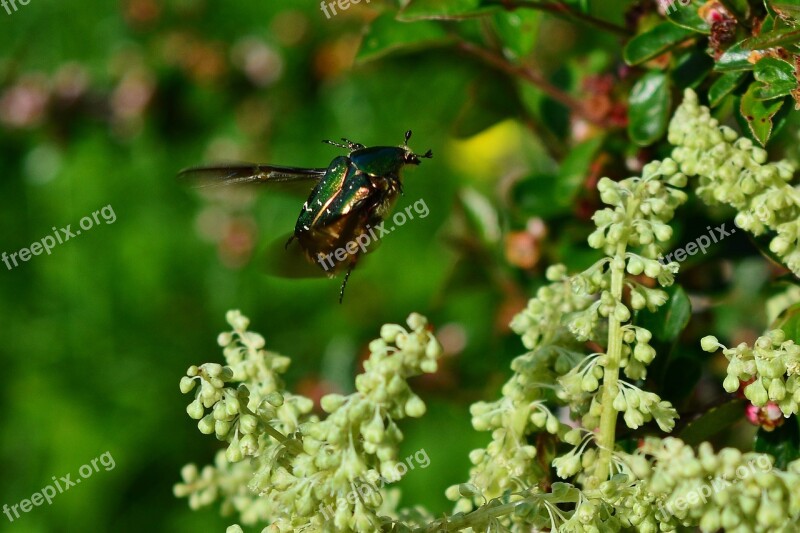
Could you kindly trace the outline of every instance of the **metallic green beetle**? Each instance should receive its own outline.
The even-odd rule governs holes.
[[[323,142],[349,150],[348,155],[336,157],[326,169],[319,168],[309,169],[258,164],[224,165],[191,168],[181,171],[180,176],[200,181],[205,184],[272,183],[314,179],[317,183],[301,210],[292,235],[286,243],[286,247],[296,240],[308,261],[317,264],[322,272],[330,277],[346,269],[340,292],[341,302],[348,279],[359,258],[366,250],[364,243],[377,241],[372,228],[378,227],[391,210],[398,196],[402,192],[401,171],[405,165],[420,165],[420,158],[432,158],[431,149],[423,155],[416,155],[407,145],[411,135],[410,129],[405,135],[405,144],[396,147],[388,146],[369,147],[344,139],[344,144],[328,141]]]

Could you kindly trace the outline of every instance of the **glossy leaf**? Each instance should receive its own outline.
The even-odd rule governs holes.
[[[765,49],[794,44],[800,42],[800,28],[780,28],[745,40],[742,44],[743,49],[756,50],[765,50]]]
[[[762,59],[756,63],[754,70],[754,75],[757,80],[769,84],[784,81],[791,81],[796,82],[795,73],[793,65],[785,61],[776,58],[768,57]]]
[[[766,453],[775,457],[775,467],[781,469],[785,469],[790,462],[800,458],[800,432],[798,426],[798,417],[793,417],[785,421],[783,425],[771,431],[767,431],[762,428],[757,433],[754,445],[754,451],[762,453]]]
[[[712,108],[718,106],[726,96],[730,94],[739,86],[746,76],[746,72],[730,72],[722,75],[713,83],[709,90],[709,102]]]
[[[447,33],[438,23],[431,21],[420,21],[413,23],[402,22],[395,19],[392,13],[387,12],[375,19],[369,27],[364,37],[356,59],[360,62],[364,62],[376,59],[396,51],[405,50],[409,51],[447,43],[451,40]]]
[[[555,186],[555,196],[562,205],[571,204],[585,182],[590,167],[595,158],[597,152],[603,143],[604,137],[598,136],[581,143],[570,149],[569,154],[562,162]]]
[[[770,7],[782,18],[795,24],[800,24],[800,1],[796,0],[783,0],[776,2],[769,2]]]
[[[779,329],[783,330],[786,336],[787,340],[792,340],[796,343],[800,343],[800,304],[794,304],[783,311],[771,326],[771,329]]]
[[[675,0],[669,8],[665,8],[668,19],[675,24],[684,28],[697,32],[706,34],[710,34],[710,25],[702,18],[698,14],[698,10],[704,3],[698,0],[693,0],[686,5],[680,0]]]
[[[754,65],[748,61],[752,50],[743,47],[741,42],[730,46],[717,61],[715,66],[715,70],[723,72],[752,70]]]
[[[691,316],[691,303],[686,293],[680,285],[676,284],[664,289],[669,295],[668,301],[654,312],[644,310],[637,313],[636,324],[650,330],[657,341],[668,342],[675,341],[688,323]]]
[[[570,212],[570,206],[559,199],[556,185],[558,180],[556,176],[548,174],[535,174],[516,183],[511,190],[512,203],[527,217],[535,216],[547,219]]]
[[[650,145],[661,137],[665,132],[668,124],[671,100],[669,79],[666,73],[659,71],[651,71],[644,75],[634,86],[630,94],[628,114],[629,119],[628,128],[629,135],[633,141],[642,146]]]
[[[662,54],[683,41],[696,34],[691,30],[677,26],[669,22],[664,22],[630,40],[626,46],[623,53],[624,60],[630,65],[637,65]]]
[[[742,97],[740,107],[740,112],[742,117],[747,123],[755,139],[764,147],[769,139],[773,130],[773,118],[783,105],[784,100],[767,101],[759,100],[755,94],[758,87],[758,83],[753,83]]]
[[[504,53],[513,59],[520,59],[529,55],[537,40],[539,24],[541,19],[541,12],[532,10],[517,10],[515,11],[502,11],[495,14],[493,18],[498,35],[501,39]]]
[[[759,61],[755,66],[754,73],[756,80],[763,83],[754,92],[754,97],[760,100],[765,100],[782,97],[791,94],[793,90],[797,89],[798,83],[795,75],[794,66],[787,62],[776,58],[768,57]]]
[[[406,21],[410,21],[424,19],[443,20],[448,19],[461,19],[479,16],[498,9],[496,6],[483,6],[481,0],[409,0],[406,6],[400,11],[398,19]]]
[[[673,68],[671,76],[677,87],[681,89],[689,88],[696,88],[708,75],[711,71],[714,65],[713,59],[703,50],[698,48],[680,56],[675,67]]]
[[[711,408],[702,415],[688,423],[679,434],[680,438],[689,445],[696,446],[703,442],[708,440],[721,431],[729,427],[743,418],[746,401],[740,399],[736,399],[718,406]]]

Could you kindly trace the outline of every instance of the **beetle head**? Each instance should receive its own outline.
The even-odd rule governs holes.
[[[408,142],[412,134],[412,130],[407,130],[405,133],[405,138],[403,147],[405,151],[403,158],[404,164],[408,164],[419,165],[421,158],[432,158],[432,150],[429,149],[425,154],[421,155],[415,154],[408,146]]]

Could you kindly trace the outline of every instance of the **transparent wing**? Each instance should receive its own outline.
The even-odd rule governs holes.
[[[210,188],[231,185],[244,184],[306,182],[316,182],[324,176],[326,169],[322,168],[309,168],[287,167],[263,164],[245,163],[221,163],[212,165],[193,167],[181,170],[178,175],[178,179],[186,182],[197,188]]]

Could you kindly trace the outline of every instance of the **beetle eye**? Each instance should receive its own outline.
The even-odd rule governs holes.
[[[408,153],[405,157],[405,162],[406,164],[410,164],[419,165],[420,161],[416,155],[412,153]]]

